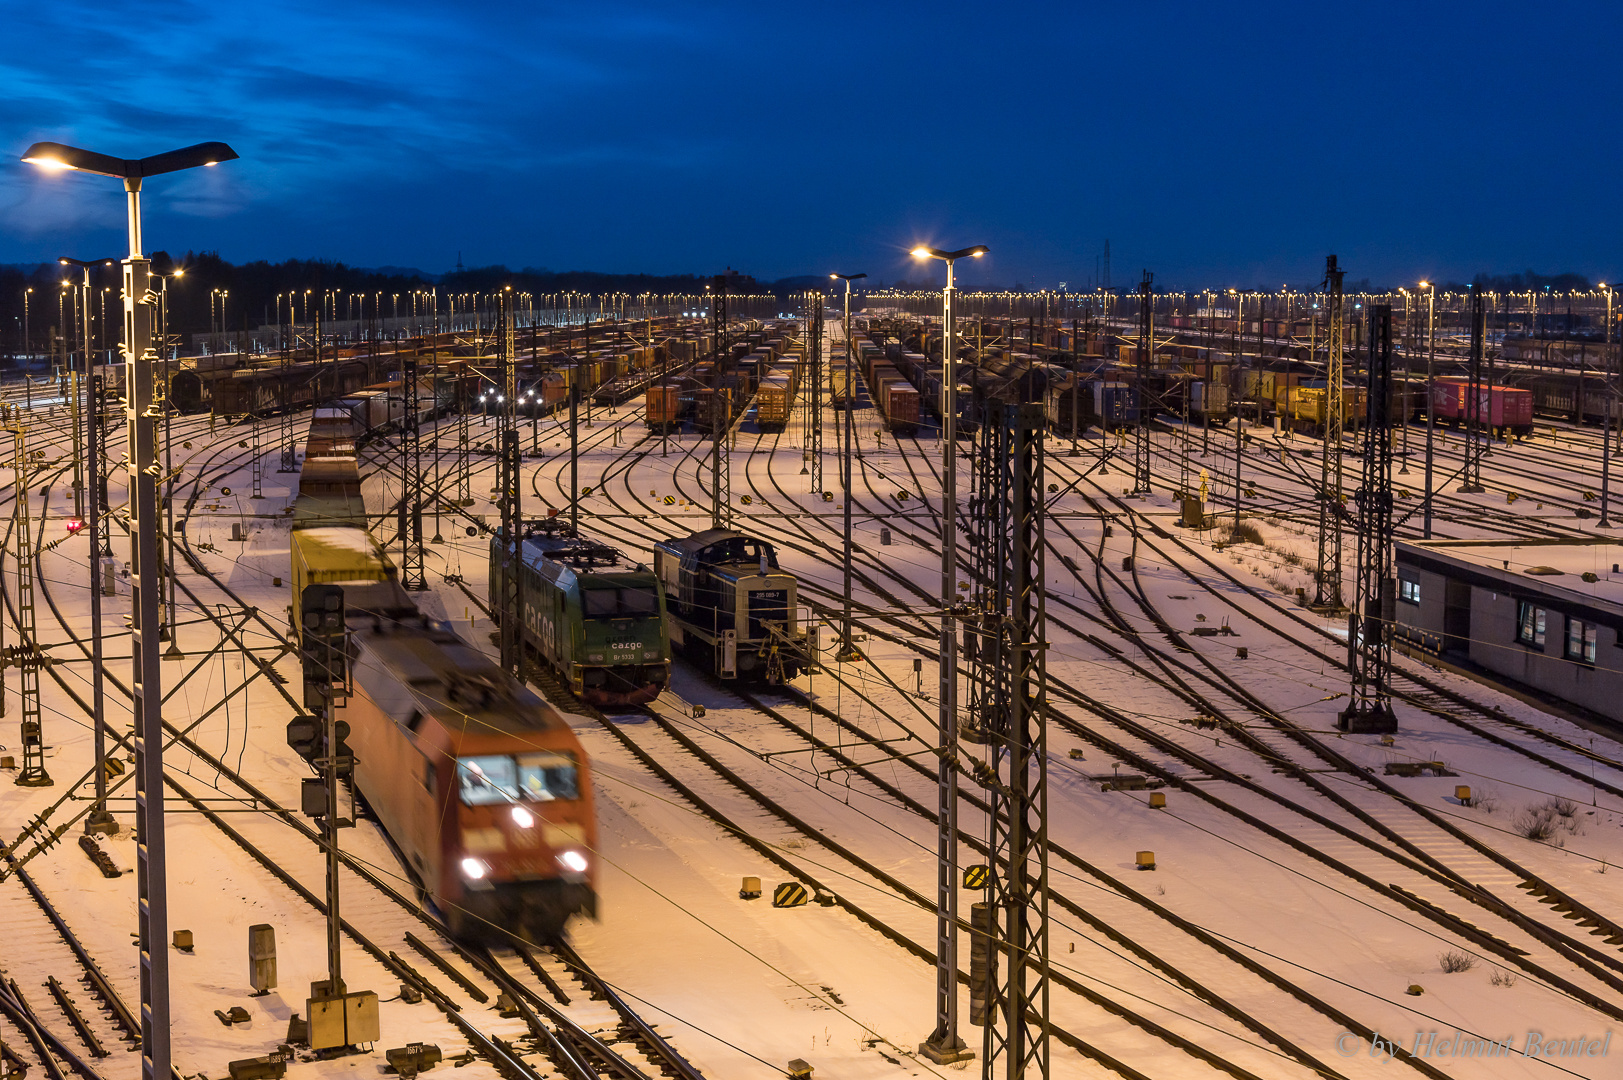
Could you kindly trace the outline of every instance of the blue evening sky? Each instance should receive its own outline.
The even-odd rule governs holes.
[[[0,162],[0,263],[121,251],[123,202],[114,181],[43,173],[14,160],[31,141],[50,138],[130,158],[213,138],[231,142],[243,160],[148,183],[148,248],[217,250],[230,261],[311,257],[446,270],[455,262],[623,272],[717,272],[727,264],[763,278],[841,270],[887,280],[924,274],[905,254],[915,243],[992,246],[965,282],[1088,285],[1106,237],[1118,286],[1148,266],[1166,286],[1315,283],[1330,250],[1356,278],[1390,282],[1531,269],[1620,276],[1618,60],[1623,5],[1612,3],[1047,3],[451,3],[428,0],[15,2],[0,19],[0,126],[13,163]]]

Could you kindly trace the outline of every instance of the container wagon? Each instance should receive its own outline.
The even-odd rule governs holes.
[[[1533,423],[1533,394],[1532,390],[1478,384],[1476,405],[1471,402],[1470,383],[1468,378],[1445,377],[1437,380],[1432,387],[1432,398],[1438,422],[1459,428],[1474,419],[1496,432],[1507,430],[1519,438],[1531,434]]]
[[[787,373],[770,375],[763,379],[756,396],[756,426],[764,431],[782,431],[786,429],[793,408],[796,386],[796,380],[792,369]]]
[[[1091,383],[1094,411],[1102,426],[1109,430],[1138,424],[1139,419],[1138,397],[1136,388],[1124,382],[1096,380]]]

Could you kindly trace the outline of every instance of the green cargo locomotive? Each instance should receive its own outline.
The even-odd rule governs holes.
[[[563,523],[554,520],[526,525],[521,545],[520,604],[522,615],[521,638],[546,664],[559,672],[578,696],[598,707],[637,705],[653,700],[669,684],[671,664],[670,640],[665,627],[665,599],[656,576],[645,564],[633,564],[612,547],[571,534]],[[491,541],[490,590],[493,609],[502,595],[504,543],[499,529]]]

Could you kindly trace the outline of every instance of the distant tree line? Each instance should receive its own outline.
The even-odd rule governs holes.
[[[262,260],[235,265],[211,251],[185,253],[181,258],[160,250],[151,255],[153,273],[168,276],[183,268],[183,276],[166,278],[169,332],[182,335],[253,328],[287,317],[289,294],[296,296],[301,319],[330,291],[340,295],[326,317],[361,318],[359,296],[366,296],[364,318],[395,313],[410,314],[412,292],[437,290],[443,312],[447,294],[490,293],[507,286],[537,295],[563,293],[702,294],[712,276],[693,274],[660,275],[548,270],[544,268],[511,269],[500,265],[462,269],[437,275],[410,268],[363,268],[336,261],[291,259],[276,264]],[[25,315],[29,338],[35,351],[47,351],[58,323],[61,281],[80,284],[80,270],[49,264],[0,266],[0,355],[22,352]],[[105,335],[114,349],[120,332],[118,309],[121,269],[116,265],[92,268],[93,312],[99,320],[106,305]],[[765,284],[748,275],[739,275],[734,286],[740,291],[788,296],[825,282],[821,276],[796,277]],[[97,325],[95,343],[100,347],[104,326]]]

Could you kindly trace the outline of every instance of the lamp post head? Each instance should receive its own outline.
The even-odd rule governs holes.
[[[28,148],[20,160],[53,171],[80,171],[129,180],[202,166],[212,166],[224,161],[236,159],[239,155],[224,142],[208,142],[140,159],[122,159],[54,142],[39,142]]]
[[[984,245],[977,245],[951,252],[925,246],[916,247],[911,253],[915,258],[935,258],[947,261],[951,261],[961,257],[980,257],[988,252],[988,248]]]

